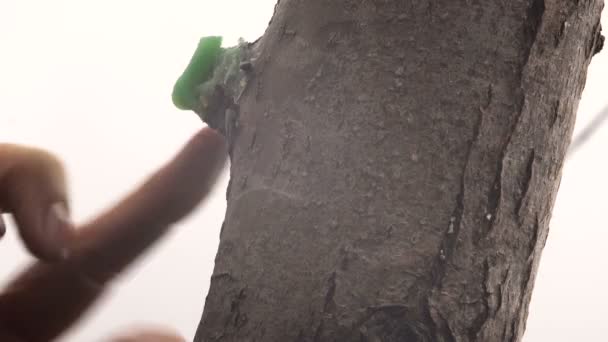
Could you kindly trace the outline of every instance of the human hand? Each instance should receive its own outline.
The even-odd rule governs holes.
[[[193,137],[174,158],[135,190],[114,206],[79,228],[70,222],[66,183],[62,166],[55,157],[43,151],[16,145],[0,144],[0,210],[14,216],[21,237],[26,247],[38,260],[16,277],[0,295],[0,342],[45,342],[52,341],[72,326],[103,293],[108,283],[169,230],[170,226],[190,212],[209,192],[224,164],[226,156],[224,139],[219,134],[205,127]],[[184,340],[175,334],[151,329],[111,340],[118,342],[175,342]],[[4,234],[5,226],[0,216],[0,239]]]

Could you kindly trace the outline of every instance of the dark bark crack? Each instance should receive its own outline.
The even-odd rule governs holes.
[[[552,109],[552,118],[550,126],[551,129],[553,129],[556,123],[560,117],[561,101],[559,98],[556,101],[555,99]]]
[[[586,52],[587,58],[589,58],[600,52],[603,48],[605,37],[601,34],[602,28],[600,18],[598,18],[592,30],[592,34],[589,40],[586,44]]]
[[[456,199],[456,205],[448,223],[448,229],[441,244],[438,259],[433,270],[433,279],[434,287],[437,288],[441,286],[442,280],[445,275],[445,266],[451,258],[460,232],[465,209],[465,197],[467,173],[471,161],[471,157],[475,146],[479,139],[483,122],[484,111],[480,111],[478,119],[473,128],[473,133],[467,148],[466,157],[462,170],[460,180],[460,190]]]
[[[545,9],[545,0],[532,0],[529,6],[527,13],[527,17],[525,21],[526,25],[524,30],[525,38],[525,42],[527,46],[526,56],[525,63],[526,65],[530,56],[532,47],[537,38],[538,33],[542,24],[542,20],[544,15]]]
[[[452,329],[451,328],[447,319],[437,310],[430,309],[434,311],[432,315],[431,313],[432,321],[435,327],[436,334],[441,337],[441,340],[445,342],[456,342],[457,340]]]
[[[516,201],[516,210],[515,214],[519,221],[520,225],[523,224],[523,220],[525,217],[522,212],[526,207],[526,205],[532,182],[532,178],[534,177],[534,163],[536,155],[534,149],[531,149],[528,155],[523,172],[521,183],[520,187],[521,195]]]
[[[334,298],[336,287],[336,273],[334,270],[328,280],[328,289],[325,297],[323,309],[324,313],[328,312],[331,308],[330,306],[334,303]]]
[[[324,327],[323,320],[321,320],[317,326],[317,327],[315,330],[314,336],[313,338],[313,342],[317,342],[321,341],[321,339]]]
[[[533,227],[532,235],[528,249],[529,253],[527,258],[527,262],[532,262],[537,248],[538,241],[539,239],[541,226],[538,211],[535,216],[535,219]]]
[[[521,121],[525,110],[524,109],[526,102],[526,96],[522,88],[522,92],[520,95],[520,100],[516,117],[508,131],[500,152],[500,156],[498,160],[498,164],[494,184],[488,196],[488,206],[489,212],[493,214],[490,223],[489,228],[481,238],[485,237],[492,231],[499,216],[499,211],[502,201],[502,193],[504,165],[504,162],[508,152],[510,144]]]
[[[479,334],[486,322],[490,316],[495,317],[496,309],[492,312],[490,312],[490,306],[489,302],[490,297],[497,297],[495,293],[490,290],[490,286],[489,281],[490,276],[491,266],[488,260],[489,259],[485,259],[483,265],[483,283],[485,294],[481,299],[483,302],[483,311],[479,313],[475,319],[467,329],[467,333],[470,341],[476,341]]]
[[[496,311],[497,314],[502,308],[502,306],[504,302],[503,298],[504,296],[504,292],[506,291],[507,283],[509,280],[511,273],[511,269],[509,266],[506,271],[504,276],[501,282],[498,286],[499,293]]]
[[[391,341],[432,342],[437,340],[431,338],[433,330],[429,326],[426,319],[421,319],[415,316],[417,310],[411,310],[407,305],[389,303],[381,305],[368,307],[363,317],[357,321],[347,333],[339,341],[353,341],[355,336],[372,341]],[[455,339],[442,340],[448,342],[455,342]],[[449,337],[451,333],[442,337]]]
[[[242,288],[238,293],[232,300],[230,304],[230,315],[227,316],[224,325],[224,331],[231,330],[230,326],[231,327],[235,328],[235,331],[243,327],[248,321],[248,317],[246,313],[241,313],[240,307],[242,302],[246,297],[245,291],[246,292],[245,288]]]
[[[485,298],[486,302],[486,307],[488,311],[488,316],[495,317],[498,310],[500,306],[500,295],[497,295],[497,293],[491,289],[490,279],[491,265],[487,257],[484,261],[484,277],[483,279],[484,289],[486,296]],[[494,309],[490,313],[489,301],[490,296],[496,300]]]

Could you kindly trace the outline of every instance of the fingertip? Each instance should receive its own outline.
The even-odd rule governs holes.
[[[228,155],[225,141],[222,135],[208,126],[195,133],[176,156],[171,160],[154,176],[149,188],[141,193],[146,200],[141,203],[149,203],[152,207],[161,206],[163,211],[156,211],[166,218],[156,217],[159,221],[163,222],[167,221],[174,222],[185,215],[204,198],[215,183],[224,166]]]
[[[217,131],[207,126],[198,131],[189,141],[188,145],[192,145],[201,151],[201,156],[212,155],[222,158],[226,156],[227,152],[227,148],[225,139],[223,135]]]
[[[159,328],[153,327],[148,328],[131,329],[116,336],[111,339],[112,342],[181,342],[185,342],[186,340],[176,332],[168,329]]]
[[[206,127],[192,135],[175,156],[126,197],[104,213],[78,229],[74,244],[73,258],[81,256],[87,265],[87,271],[99,279],[110,279],[119,273],[146,249],[161,237],[177,222],[190,213],[210,192],[224,166],[227,154],[225,141],[221,134]]]
[[[183,182],[194,178],[211,180],[223,166],[228,155],[227,148],[224,137],[220,133],[213,129],[208,127],[204,127],[194,134],[172,160],[160,172],[163,176],[171,174],[170,178]]]

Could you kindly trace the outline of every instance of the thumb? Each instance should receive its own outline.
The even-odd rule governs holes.
[[[34,148],[10,144],[0,144],[0,211],[8,212],[14,215],[20,235],[29,251],[36,256],[43,259],[57,259],[61,257],[74,233],[73,227],[68,219],[69,205],[68,207],[66,180],[63,167],[57,158],[48,152]],[[0,232],[5,229],[0,226]]]

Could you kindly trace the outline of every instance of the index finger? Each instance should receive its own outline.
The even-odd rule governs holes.
[[[211,129],[203,129],[191,139],[181,151],[167,164],[118,204],[78,230],[70,257],[62,262],[50,264],[38,262],[16,279],[0,297],[0,327],[9,327],[11,333],[28,341],[50,341],[78,320],[83,314],[102,293],[106,282],[122,271],[165,233],[172,224],[191,211],[209,192],[223,166],[226,156],[223,138]]]
[[[72,252],[77,255],[83,271],[90,277],[101,283],[107,281],[119,272],[167,231],[168,227],[190,212],[207,195],[224,165],[226,158],[226,149],[222,135],[207,127],[191,138],[184,148],[169,163],[154,174],[136,190],[105,213],[99,216],[79,230]]]

